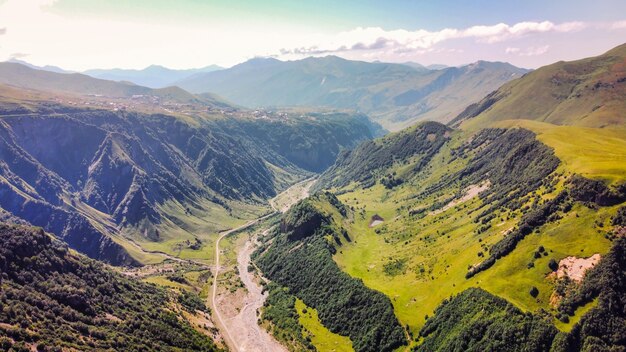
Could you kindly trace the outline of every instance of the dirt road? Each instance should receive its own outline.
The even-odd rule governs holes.
[[[250,257],[256,246],[256,235],[249,239],[240,250],[237,257],[237,265],[240,278],[247,290],[246,294],[243,300],[243,307],[235,316],[224,318],[217,301],[217,289],[220,264],[220,241],[231,233],[245,229],[280,212],[288,210],[291,205],[308,196],[309,190],[315,181],[314,179],[308,179],[294,185],[271,200],[270,204],[275,212],[249,222],[237,228],[222,233],[216,242],[215,251],[215,271],[212,286],[212,292],[210,298],[216,324],[222,333],[226,343],[232,351],[257,351],[261,352],[288,351],[285,347],[281,346],[269,333],[259,326],[257,313],[266,299],[266,295],[262,293],[262,287],[256,283],[253,273],[248,272],[248,266],[251,261]],[[258,232],[266,232],[270,230],[266,228]]]

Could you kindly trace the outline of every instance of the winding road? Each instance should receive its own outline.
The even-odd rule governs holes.
[[[221,233],[215,244],[215,270],[212,285],[212,291],[209,302],[214,312],[215,323],[221,332],[228,347],[234,351],[257,351],[261,352],[288,351],[285,347],[281,345],[266,331],[258,325],[257,311],[264,303],[266,296],[262,291],[262,287],[255,282],[253,273],[248,272],[248,266],[251,261],[250,257],[256,246],[256,235],[245,242],[237,257],[237,265],[240,278],[247,290],[243,307],[236,316],[225,319],[220,311],[217,300],[218,279],[220,267],[220,241],[227,236],[237,231],[246,229],[277,214],[284,212],[292,205],[298,201],[308,196],[310,188],[315,181],[313,177],[292,186],[268,202],[274,211],[262,217],[252,220],[241,226]],[[267,233],[270,228],[259,230]]]

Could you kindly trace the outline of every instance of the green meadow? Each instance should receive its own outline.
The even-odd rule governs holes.
[[[326,328],[319,320],[317,310],[306,306],[300,299],[296,299],[295,308],[298,312],[300,324],[304,327],[305,331],[303,333],[306,339],[308,337],[316,348],[320,351],[350,352],[354,351],[352,347],[352,343],[348,337],[343,336],[333,333]]]
[[[453,133],[452,141],[443,148],[430,163],[431,167],[391,190],[379,184],[367,189],[352,186],[340,191],[340,200],[354,210],[354,218],[343,222],[353,240],[340,246],[334,259],[343,270],[352,276],[362,279],[367,286],[385,293],[392,301],[397,316],[415,335],[443,300],[470,287],[479,287],[506,299],[524,311],[536,311],[540,309],[556,312],[550,302],[555,283],[549,276],[548,262],[552,259],[558,261],[568,256],[588,257],[596,253],[606,254],[612,243],[603,236],[610,230],[609,218],[617,212],[617,207],[601,207],[596,210],[578,204],[561,219],[543,226],[522,240],[513,252],[497,261],[493,267],[469,279],[464,277],[470,267],[479,263],[489,255],[488,248],[503,238],[519,221],[522,212],[498,210],[487,231],[477,231],[481,224],[473,221],[476,215],[486,208],[478,196],[438,213],[423,211],[421,216],[409,216],[409,210],[427,207],[460,191],[456,186],[449,187],[418,201],[413,196],[442,178],[461,169],[466,163],[458,159],[451,161],[450,151],[469,131]],[[569,133],[584,133],[588,128],[537,125],[524,121],[522,126],[536,131],[540,140],[555,149],[556,155],[564,161],[557,171],[557,181],[553,189],[542,187],[528,195],[546,200],[552,198],[564,188],[563,180],[573,172],[580,173],[591,178],[600,178],[610,182],[626,179],[626,157],[621,156],[626,150],[626,137],[622,137],[618,130],[591,130],[605,136],[594,135],[588,138],[595,140],[584,153],[575,148],[577,140],[564,137]],[[589,307],[584,307],[566,324],[554,319],[558,328],[567,331]],[[393,166],[398,176],[409,174],[410,164]],[[369,225],[374,214],[382,217],[385,222],[372,228]],[[535,299],[528,293],[533,286],[539,288],[539,294]],[[546,250],[539,259],[534,254],[540,246]],[[584,158],[599,160],[597,164],[585,164]],[[604,219],[603,229],[597,225],[597,219]]]

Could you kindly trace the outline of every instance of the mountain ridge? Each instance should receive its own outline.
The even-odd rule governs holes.
[[[175,85],[175,82],[191,77],[197,74],[205,73],[225,69],[217,65],[209,65],[201,68],[185,69],[172,69],[159,65],[154,64],[141,69],[122,69],[118,68],[106,69],[90,69],[82,72],[82,73],[96,78],[117,81],[127,81],[135,84],[152,88],[163,88],[169,86]]]
[[[250,107],[293,106],[323,106],[344,109],[352,109],[364,112],[388,129],[396,130],[420,120],[434,120],[447,122],[459,113],[469,104],[479,99],[505,82],[528,72],[508,64],[481,62],[460,67],[450,67],[439,70],[419,70],[404,64],[352,61],[333,56],[317,58],[311,57],[294,61],[280,61],[275,59],[257,58],[221,71],[201,74],[176,83],[182,87],[196,93],[210,91],[241,105]]]
[[[261,253],[273,253],[276,260],[292,259],[274,266],[261,262],[274,276],[277,271],[308,272],[310,263],[290,253],[301,248],[293,244],[283,248],[284,241],[310,241],[310,234],[325,234],[335,264],[352,278],[361,279],[367,288],[384,293],[391,300],[397,319],[405,329],[410,351],[457,350],[480,351],[604,351],[625,349],[626,341],[622,332],[625,320],[626,229],[626,136],[621,78],[626,46],[621,46],[601,56],[568,63],[561,62],[535,70],[487,95],[480,103],[467,108],[463,118],[446,125],[436,122],[424,122],[342,152],[334,164],[321,175],[315,189],[330,193],[331,205],[348,215],[338,222],[342,226],[328,225],[328,217],[316,217],[320,210],[301,208],[295,219],[284,217],[283,222],[299,224],[308,231],[299,231],[299,226],[281,227],[287,239],[272,234],[264,238]],[[296,291],[303,278],[287,280],[278,275],[278,283],[295,290],[291,293],[300,299],[315,293]],[[604,102],[610,109],[597,116],[589,116],[589,103]],[[329,287],[317,287],[318,294],[328,291]],[[537,114],[529,114],[535,106],[542,108]],[[318,193],[309,199],[314,203],[320,197]],[[576,112],[550,116],[554,112]],[[334,322],[322,322],[331,329]]]
[[[568,62],[562,61],[542,67],[527,74],[519,79],[510,82],[497,89],[478,102],[470,105],[450,123],[458,127],[463,121],[467,127],[484,125],[506,119],[520,119],[535,120],[560,125],[573,125],[591,127],[604,127],[614,125],[621,125],[625,123],[622,111],[626,110],[624,99],[626,95],[626,43],[610,50],[599,56]]]

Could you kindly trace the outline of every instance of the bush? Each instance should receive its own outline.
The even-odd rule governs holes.
[[[553,272],[558,270],[558,266],[559,266],[557,261],[553,258],[549,260],[548,266]]]
[[[538,296],[539,292],[539,290],[535,287],[534,286],[530,289],[529,293],[532,297],[536,298]]]
[[[626,206],[621,206],[618,210],[616,214],[613,218],[612,221],[612,225],[615,226],[626,226]]]

